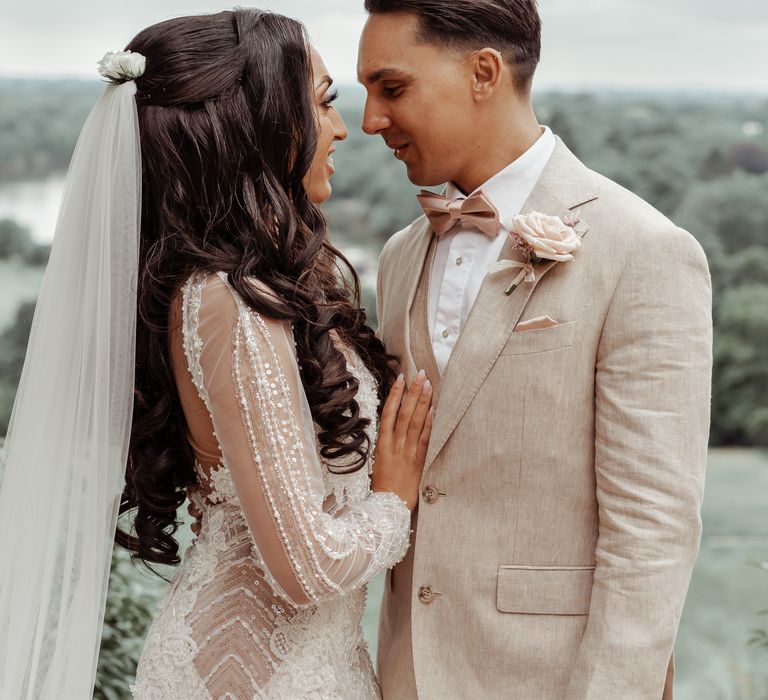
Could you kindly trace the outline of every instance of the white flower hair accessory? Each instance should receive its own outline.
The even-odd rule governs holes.
[[[97,62],[99,73],[104,77],[116,81],[124,81],[133,80],[143,75],[146,67],[146,58],[141,54],[128,51],[119,51],[115,52],[107,52],[101,60]]]

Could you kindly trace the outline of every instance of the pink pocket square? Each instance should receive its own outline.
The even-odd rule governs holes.
[[[548,316],[541,316],[518,323],[514,329],[514,332],[521,332],[544,329],[561,324],[557,321]]]

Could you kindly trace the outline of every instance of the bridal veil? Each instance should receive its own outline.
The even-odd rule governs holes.
[[[134,392],[137,268],[140,223],[141,165],[135,82],[107,84],[83,127],[69,169],[49,262],[43,280],[4,451],[4,474],[0,489],[0,697],[9,699],[92,698],[105,605],[112,547],[128,452]]]

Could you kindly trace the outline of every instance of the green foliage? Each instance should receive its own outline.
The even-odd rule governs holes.
[[[158,601],[156,585],[147,584],[131,562],[129,552],[116,546],[113,551],[101,646],[99,655],[94,695],[94,700],[123,700],[131,697],[127,686],[134,681],[136,668],[143,646],[144,640]]]
[[[29,229],[10,219],[0,219],[0,260],[17,260],[31,266],[42,266],[46,264],[50,251],[50,246],[35,244],[31,237]]]
[[[753,282],[728,287],[719,296],[716,312],[719,319],[714,351],[713,406],[713,439],[722,442],[768,446],[768,365],[765,358],[765,350],[768,346],[768,285]]]
[[[751,175],[741,171],[735,171],[716,180],[693,183],[678,210],[674,220],[697,236],[708,255],[713,279],[715,338],[714,350],[712,444],[768,445],[768,364],[765,360],[765,349],[768,344],[768,208],[764,204],[768,199],[768,174]]]
[[[0,219],[0,259],[13,259],[11,258],[23,259],[30,254],[34,246],[28,229],[9,219]]]
[[[768,198],[768,175],[752,175],[738,171],[713,181],[691,183],[686,194],[674,216],[676,223],[691,231],[701,242],[710,259],[710,264],[714,267],[720,266],[733,255],[749,247],[765,247],[768,243],[768,207],[764,206]],[[762,282],[768,282],[768,278],[764,278]]]
[[[0,435],[6,434],[17,386],[22,370],[30,331],[34,314],[35,302],[25,302],[19,306],[14,323],[4,330],[0,336]]]
[[[31,250],[25,255],[24,260],[25,264],[32,267],[39,267],[44,268],[47,264],[51,251],[51,246],[44,244],[35,244]]]
[[[25,179],[44,176],[51,172],[66,170],[79,132],[103,85],[99,81],[0,79],[0,90],[0,180]]]

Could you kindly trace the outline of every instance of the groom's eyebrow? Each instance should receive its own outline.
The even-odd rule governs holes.
[[[392,67],[386,67],[377,70],[371,73],[361,81],[364,84],[374,84],[382,80],[404,79],[410,76],[407,73],[401,69]]]

